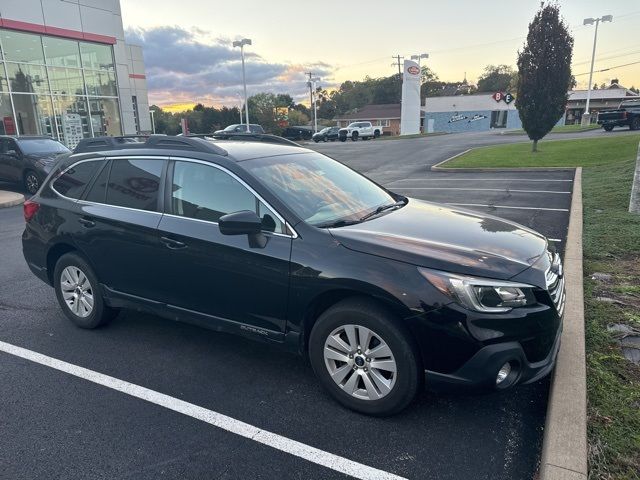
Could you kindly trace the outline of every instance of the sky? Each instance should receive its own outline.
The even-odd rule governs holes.
[[[265,1],[255,0],[227,1],[193,0],[120,0],[127,40],[144,48],[150,103],[179,110],[198,102],[214,106],[239,104],[242,92],[242,81],[239,49],[231,46],[234,39],[250,38],[253,45],[245,47],[248,95],[260,92],[291,93],[297,101],[306,101],[308,96],[305,72],[311,71],[321,78],[320,86],[334,88],[344,81],[391,75],[397,71],[392,56],[399,55],[409,58],[412,54],[429,53],[425,63],[444,81],[460,81],[465,75],[474,84],[488,64],[507,64],[515,67],[518,49],[523,45],[529,24],[540,4],[540,0],[517,0],[510,2],[495,0],[402,0],[392,1],[368,0],[353,2],[330,0],[319,2],[280,0]],[[615,2],[596,0],[558,0],[562,13],[575,39],[573,69],[579,88],[586,88],[593,44],[594,26],[582,26],[583,18],[613,15],[613,22],[599,25],[595,71],[640,61],[640,0],[619,0]],[[640,87],[640,63],[593,74],[598,85],[618,78],[622,85]]]

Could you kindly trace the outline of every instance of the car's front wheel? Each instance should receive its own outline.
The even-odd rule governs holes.
[[[614,126],[612,125],[606,125],[602,128],[607,132],[611,132],[613,130]]]
[[[321,383],[338,402],[350,409],[370,415],[382,416],[394,414],[406,407],[414,398],[422,382],[419,356],[408,335],[398,326],[394,324],[394,317],[383,308],[364,298],[353,298],[340,302],[323,313],[318,319],[312,330],[309,341],[309,355],[312,366]]]
[[[640,130],[640,116],[636,116],[638,117],[633,118],[630,124],[630,130]]]
[[[101,294],[98,280],[92,269],[84,259],[75,253],[68,253],[59,258],[56,264],[54,274],[54,285],[58,301],[65,315],[76,325],[81,328],[92,329],[104,324],[117,315],[117,310],[107,307]]]

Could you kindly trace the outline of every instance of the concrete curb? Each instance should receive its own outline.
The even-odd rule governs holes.
[[[25,199],[23,195],[17,193],[5,191],[0,190],[0,208],[6,208],[15,206],[19,205],[23,203]]]
[[[540,468],[540,480],[588,480],[587,441],[587,417],[585,339],[583,283],[582,230],[583,225],[582,196],[582,168],[578,167],[575,174],[572,200],[564,263],[564,268],[566,283],[566,306],[561,344],[554,373],[549,397]]]
[[[472,167],[458,168],[444,167],[443,165],[475,149],[476,148],[471,148],[459,153],[444,160],[430,167],[430,171],[453,172],[533,172],[556,171],[568,171],[573,170],[577,167],[523,167],[525,168],[517,167],[492,168],[486,167]],[[478,147],[482,149],[486,147]]]

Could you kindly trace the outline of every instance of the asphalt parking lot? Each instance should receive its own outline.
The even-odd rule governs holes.
[[[424,392],[410,408],[395,417],[378,420],[342,409],[323,392],[306,361],[270,346],[134,312],[124,312],[106,327],[90,332],[73,327],[59,310],[53,291],[30,274],[21,255],[20,238],[23,226],[21,208],[0,209],[0,340],[90,370],[77,376],[0,351],[0,478],[22,479],[49,478],[319,479],[346,478],[345,470],[357,477],[431,479],[528,479],[534,477],[539,459],[549,385],[548,379],[501,393],[472,392],[444,393]],[[364,172],[394,191],[413,197],[464,206],[520,222],[549,236],[561,250],[567,231],[573,171],[545,173],[435,173],[427,169],[451,150],[463,150],[475,139],[450,135],[416,140],[332,144],[313,146]],[[92,371],[129,383],[169,397],[151,395],[147,401],[118,391],[116,380],[97,385]],[[207,410],[202,414],[222,429],[177,411],[184,401]],[[257,429],[247,438],[230,432],[239,420]],[[260,442],[262,431],[276,434]],[[478,144],[495,139],[476,136]],[[294,450],[309,460],[287,452]]]

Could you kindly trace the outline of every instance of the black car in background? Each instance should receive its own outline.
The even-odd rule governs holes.
[[[214,134],[239,133],[243,133],[264,134],[264,130],[262,126],[257,124],[249,124],[249,132],[247,132],[246,124],[232,124],[221,130],[214,131]]]
[[[306,126],[289,126],[284,129],[281,136],[285,138],[293,141],[310,140],[314,133],[312,127]]]
[[[313,141],[317,143],[321,141],[325,142],[330,141],[334,141],[338,140],[338,133],[341,127],[326,127],[316,133],[312,137]]]
[[[63,313],[80,328],[94,328],[106,323],[122,308],[131,308],[269,342],[307,356],[320,382],[335,399],[347,407],[371,415],[391,415],[409,404],[423,385],[449,384],[501,390],[539,379],[553,369],[558,349],[565,299],[564,278],[559,255],[550,250],[545,237],[521,225],[489,215],[405,197],[388,190],[327,156],[296,146],[183,137],[150,137],[145,143],[111,143],[111,148],[62,158],[37,194],[24,204],[26,227],[22,238],[24,256],[32,272],[54,288]]]
[[[0,180],[22,184],[27,192],[32,195],[36,193],[42,182],[49,173],[60,155],[70,153],[70,150],[61,143],[47,136],[0,136]]]

